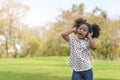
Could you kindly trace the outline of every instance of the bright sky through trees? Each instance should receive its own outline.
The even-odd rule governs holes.
[[[97,7],[103,9],[101,10],[105,10],[109,18],[119,18],[120,16],[120,0],[21,0],[22,2],[30,7],[30,11],[26,14],[26,16],[24,20],[24,22],[30,26],[43,26],[48,23],[56,20],[56,19],[60,14],[62,9],[63,10],[67,10],[71,8],[73,4],[78,5],[81,3],[84,3],[85,7],[85,11],[89,11],[90,13],[97,5]]]

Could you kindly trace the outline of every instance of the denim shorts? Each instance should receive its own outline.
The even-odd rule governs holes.
[[[82,71],[77,71],[73,70],[72,76],[72,80],[93,80],[93,72],[91,68],[90,70]]]

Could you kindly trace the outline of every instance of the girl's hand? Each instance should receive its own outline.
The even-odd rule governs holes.
[[[89,33],[87,37],[88,39],[91,38],[92,38],[93,33]]]
[[[66,31],[61,34],[64,40],[69,41],[69,36],[71,33],[75,33],[76,32],[76,28],[71,28],[73,29],[70,29]]]
[[[93,33],[89,33],[88,35],[88,39],[90,43],[90,48],[94,50],[96,49],[96,44],[93,39],[92,37]]]

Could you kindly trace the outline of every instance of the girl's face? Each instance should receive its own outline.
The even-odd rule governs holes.
[[[80,26],[77,31],[78,40],[79,39],[84,39],[88,33],[88,26],[84,24],[80,25]]]

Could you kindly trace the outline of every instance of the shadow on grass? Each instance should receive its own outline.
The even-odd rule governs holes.
[[[9,71],[3,71],[5,72],[0,72],[0,80],[71,80],[69,76],[54,76],[54,74],[40,73],[31,73],[33,72],[29,73],[20,73]]]

